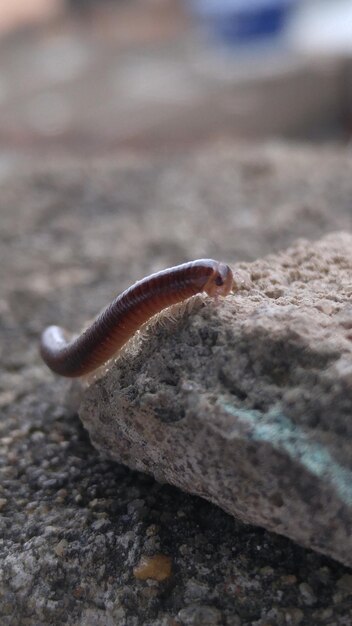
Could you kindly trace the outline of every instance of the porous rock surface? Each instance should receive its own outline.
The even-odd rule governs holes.
[[[300,543],[352,565],[352,236],[345,232],[328,236],[314,244],[301,240],[286,251],[249,264],[234,266],[236,292],[220,303],[204,300],[168,320],[169,311],[146,330],[136,347],[136,342],[107,372],[87,390],[79,412],[95,446],[108,457],[208,499],[240,519],[288,536]]]

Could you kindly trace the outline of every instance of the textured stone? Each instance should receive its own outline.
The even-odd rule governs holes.
[[[92,383],[86,391],[79,412],[94,444],[104,455],[210,500],[238,518],[288,536],[298,542],[352,565],[352,237],[347,232],[328,236],[316,243],[299,241],[289,250],[250,264],[242,263],[235,267],[236,293],[220,303],[199,299],[185,310],[165,314],[146,328],[102,378]]]

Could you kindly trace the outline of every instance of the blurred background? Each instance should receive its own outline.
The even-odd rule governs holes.
[[[221,140],[268,138],[272,137],[320,142],[350,142],[352,128],[352,0],[25,0],[2,0],[0,4],[0,153],[28,155],[55,151],[95,155],[126,147],[149,151],[174,151],[198,144]]]

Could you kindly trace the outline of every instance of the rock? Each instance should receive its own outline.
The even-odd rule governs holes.
[[[216,626],[221,624],[221,613],[216,608],[204,605],[191,605],[179,612],[177,616],[183,626]],[[234,626],[238,626],[239,623],[235,616]]]
[[[104,456],[153,475],[158,481],[167,482],[214,502],[235,517],[287,536],[300,543],[352,566],[352,235],[345,233],[330,235],[315,243],[300,240],[286,251],[251,263],[241,263],[234,268],[237,292],[220,303],[202,299],[170,316],[168,312],[146,328],[102,378],[92,382],[84,394],[79,413],[93,443]]]

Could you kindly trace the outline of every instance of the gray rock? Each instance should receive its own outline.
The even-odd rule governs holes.
[[[187,608],[180,610],[177,616],[183,626],[217,626],[221,624],[221,613],[216,609],[212,607],[204,605],[189,605]]]
[[[101,379],[93,381],[85,392],[80,409],[80,416],[94,444],[105,456],[152,475],[159,481],[169,483],[210,500],[241,520],[262,526],[350,565],[352,561],[352,238],[347,232],[328,236],[316,243],[299,241],[285,252],[248,264],[242,263],[235,267],[236,293],[220,303],[199,299],[191,306],[164,315],[147,327]]]

